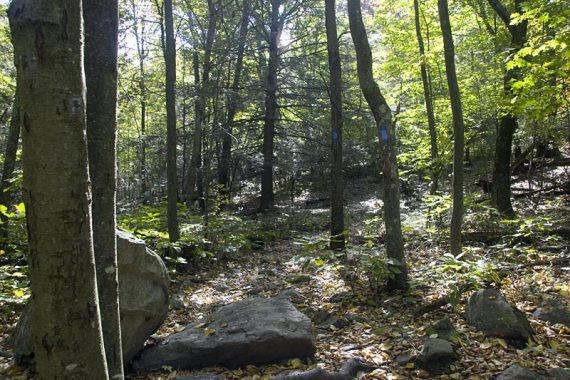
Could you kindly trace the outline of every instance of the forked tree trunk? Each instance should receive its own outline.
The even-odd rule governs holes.
[[[383,171],[384,187],[383,191],[384,201],[384,218],[386,230],[386,249],[387,255],[393,262],[391,268],[396,274],[388,281],[388,289],[403,289],[407,287],[407,269],[404,251],[400,212],[400,193],[397,162],[395,148],[395,133],[391,111],[377,84],[374,80],[372,72],[372,55],[365,28],[362,20],[360,0],[348,0],[348,10],[350,30],[356,53],[359,83],[363,94],[374,116],[378,133]]]
[[[116,241],[116,156],[117,102],[117,60],[118,38],[118,0],[83,0],[83,8],[85,31],[85,73],[87,89],[86,98],[87,133],[89,166],[93,199],[92,208],[92,218],[94,250],[97,273],[97,281],[106,358],[110,379],[124,378],[123,368],[119,307],[118,274]]]
[[[176,48],[174,34],[173,11],[172,0],[164,0],[164,23],[165,37],[164,54],[166,69],[166,103],[167,125],[167,179],[168,207],[167,212],[169,241],[174,242],[178,241],[180,236],[177,217],[177,204],[178,192],[177,169],[177,141],[175,93],[176,73]]]
[[[108,379],[98,301],[91,223],[91,192],[89,184],[85,116],[85,85],[83,73],[83,37],[81,1],[77,0],[13,0],[8,11],[12,33],[21,109],[24,182],[23,189],[29,238],[29,274],[32,295],[31,336],[39,379]]]
[[[518,121],[512,110],[499,115],[497,134],[495,145],[495,155],[493,165],[491,200],[492,204],[501,213],[508,216],[514,216],[514,212],[511,201],[511,154],[513,137],[518,127]],[[511,47],[510,56],[512,57],[523,45],[526,41],[527,29],[527,21],[521,21],[515,25],[511,25],[512,14],[503,6],[500,0],[488,0],[488,2],[495,12],[504,23],[508,30],[511,36]],[[516,68],[511,70],[506,70],[504,76],[504,93],[506,98],[510,99],[512,95],[511,81],[519,77],[520,73]],[[522,13],[522,0],[515,0],[515,13]]]
[[[262,149],[263,157],[263,165],[261,179],[261,194],[260,211],[264,212],[272,208],[274,204],[273,173],[275,125],[277,114],[277,74],[279,63],[278,47],[280,30],[279,15],[279,8],[281,4],[281,0],[271,0],[271,13],[269,41],[269,54],[266,83],[265,106],[265,110],[263,134],[263,145]]]
[[[415,27],[420,57],[420,62],[421,76],[424,94],[424,98],[428,123],[428,128],[430,139],[430,157],[431,161],[430,166],[430,173],[431,179],[430,190],[430,194],[433,195],[437,193],[438,187],[439,168],[438,161],[438,154],[437,137],[434,112],[433,107],[433,101],[429,77],[426,60],[424,45],[421,28],[420,17],[419,0],[414,0]]]
[[[328,58],[330,75],[329,86],[329,94],[331,106],[331,149],[332,153],[331,170],[331,215],[330,248],[334,250],[343,250],[345,246],[344,226],[343,181],[342,135],[343,131],[342,108],[342,69],[340,59],[338,36],[337,35],[335,0],[325,0],[325,18],[327,41]]]
[[[222,141],[222,149],[218,173],[218,183],[220,187],[221,203],[223,206],[229,202],[230,192],[229,184],[230,178],[230,169],[234,119],[237,109],[239,93],[239,86],[241,78],[241,74],[243,67],[243,60],[248,29],[250,7],[249,0],[244,0],[243,5],[237,51],[235,70],[231,91],[229,98],[227,114],[227,120]]]
[[[444,54],[448,86],[452,111],[454,139],[453,170],[453,182],[452,186],[453,198],[452,216],[450,228],[450,233],[451,253],[455,256],[459,255],[462,251],[461,234],[463,215],[463,168],[464,146],[464,125],[459,87],[457,79],[455,63],[454,43],[450,24],[447,0],[438,0],[438,8],[444,46]]]

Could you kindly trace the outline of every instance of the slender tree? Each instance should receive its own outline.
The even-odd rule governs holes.
[[[187,204],[193,203],[196,198],[197,184],[203,164],[202,154],[203,134],[204,125],[206,122],[206,106],[211,92],[210,85],[210,75],[212,64],[212,53],[216,32],[217,17],[213,0],[208,0],[208,28],[206,34],[206,42],[204,46],[204,56],[203,67],[200,82],[199,56],[196,52],[193,57],[193,62],[195,78],[196,95],[195,106],[195,123],[192,144],[191,158],[186,175],[186,194],[185,199]],[[202,199],[201,204],[204,204]]]
[[[176,74],[176,44],[174,34],[173,7],[172,0],[164,0],[164,29],[165,33],[164,54],[166,69],[166,102],[167,124],[167,181],[168,203],[168,227],[169,239],[172,243],[178,241],[180,236],[177,217],[178,180],[177,179],[177,140],[176,117],[176,96],[175,92]]]
[[[97,281],[106,358],[110,379],[123,378],[123,368],[119,301],[116,238],[116,142],[117,116],[117,74],[118,24],[118,0],[83,0],[83,7],[85,34],[85,61],[84,65],[87,89],[86,98],[88,157],[93,201],[92,206],[92,220],[95,258],[97,273]]]
[[[438,165],[438,152],[437,137],[434,110],[433,109],[433,100],[430,79],[428,72],[423,39],[422,34],[420,18],[419,0],[414,0],[414,9],[415,27],[420,57],[420,66],[421,76],[424,94],[424,98],[428,123],[428,128],[430,139],[430,154],[431,162],[430,167],[431,175],[430,194],[434,195],[437,193],[439,172]]]
[[[4,161],[1,180],[0,178],[0,204],[8,208],[12,205],[14,192],[12,188],[14,177],[14,173],[17,156],[18,145],[20,136],[20,115],[19,108],[18,91],[16,90],[13,103],[10,124],[7,139],[6,149],[4,153]],[[0,213],[0,247],[6,243],[8,231],[8,224],[9,220],[4,213]]]
[[[336,250],[341,250],[345,248],[344,227],[343,180],[342,131],[343,133],[342,108],[342,69],[340,59],[339,47],[336,22],[336,7],[335,0],[325,0],[325,21],[327,40],[327,45],[330,77],[329,84],[329,94],[331,106],[331,148],[332,152],[331,171],[331,229],[330,248]]]
[[[85,85],[83,71],[83,28],[81,0],[53,0],[48,3],[40,0],[13,0],[9,9],[9,16],[16,63],[21,115],[24,177],[23,190],[29,236],[29,274],[32,295],[31,334],[37,372],[40,379],[108,379],[98,301],[92,234],[90,197],[85,118]]]
[[[250,7],[249,0],[244,0],[243,5],[242,14],[240,24],[240,30],[237,42],[238,43],[236,55],[236,61],[233,81],[229,96],[226,125],[223,132],[222,149],[218,173],[218,183],[221,188],[222,201],[223,205],[229,201],[230,193],[229,185],[230,177],[230,169],[233,134],[234,119],[237,109],[240,83],[243,66],[243,61],[248,30]]]
[[[451,27],[449,19],[449,14],[447,0],[438,0],[438,8],[444,46],[444,55],[447,79],[450,97],[452,111],[454,139],[453,168],[453,201],[452,216],[450,228],[451,253],[456,256],[462,252],[461,231],[463,216],[463,169],[464,147],[464,125],[461,100],[455,65],[455,51]]]
[[[279,65],[279,54],[278,49],[280,30],[279,9],[283,0],[271,0],[270,24],[269,39],[269,58],[267,64],[265,98],[265,109],[263,135],[263,145],[262,149],[263,157],[263,165],[261,177],[261,194],[260,211],[266,211],[272,208],[274,204],[273,173],[275,127],[277,115],[277,73]]]
[[[495,155],[493,165],[493,170],[491,196],[492,203],[497,209],[501,213],[506,215],[513,216],[514,212],[511,201],[511,190],[510,186],[511,172],[511,156],[513,136],[518,127],[518,121],[516,116],[511,109],[500,114],[495,145]],[[507,27],[511,38],[511,47],[510,56],[512,57],[517,51],[521,49],[526,40],[527,30],[527,21],[522,21],[515,24],[512,23],[512,15],[502,3],[500,0],[488,0],[488,2],[495,12]],[[512,98],[512,90],[511,83],[514,79],[518,78],[520,74],[516,68],[509,70],[505,70],[504,79],[504,94],[507,99]],[[514,0],[515,13],[522,13],[522,0]]]
[[[393,260],[393,270],[397,273],[388,281],[388,289],[403,289],[407,287],[407,271],[401,226],[400,207],[400,187],[395,147],[395,131],[390,108],[373,77],[372,68],[372,55],[362,17],[360,0],[348,0],[348,10],[350,31],[356,52],[358,79],[361,89],[374,117],[377,128],[383,166],[384,188],[384,219],[386,230],[386,248],[387,256]]]

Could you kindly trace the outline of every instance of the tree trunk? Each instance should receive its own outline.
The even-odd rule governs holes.
[[[395,148],[395,132],[390,109],[378,86],[374,80],[372,72],[372,55],[364,25],[362,20],[360,0],[348,0],[348,12],[351,36],[356,50],[357,68],[360,87],[375,119],[378,135],[383,166],[384,186],[384,218],[386,229],[386,248],[387,256],[394,262],[391,266],[396,275],[388,281],[388,289],[403,289],[407,287],[407,269],[404,251],[400,212],[400,193],[397,162]]]
[[[4,155],[4,161],[2,173],[2,177],[0,181],[0,205],[10,208],[12,206],[14,190],[12,186],[14,180],[13,176],[17,157],[17,153],[20,134],[20,119],[18,90],[16,90],[12,110],[10,125],[7,140],[6,149]],[[5,246],[8,238],[8,227],[9,219],[2,213],[0,213],[0,247]]]
[[[454,43],[450,24],[447,0],[438,0],[438,7],[443,40],[444,44],[444,54],[446,70],[446,74],[450,96],[453,122],[454,142],[453,169],[453,179],[452,192],[453,201],[452,216],[450,228],[450,235],[451,251],[452,255],[457,256],[462,252],[461,233],[463,214],[463,167],[464,145],[464,126],[460,93],[457,79],[455,63]]]
[[[437,138],[435,120],[430,82],[428,73],[423,39],[421,29],[419,4],[419,0],[414,0],[415,27],[420,57],[421,63],[420,61],[421,76],[424,93],[424,97],[428,122],[428,127],[430,138],[430,156],[431,160],[430,169],[431,180],[430,189],[430,194],[433,195],[437,193],[438,187],[438,180],[439,174]]]
[[[497,134],[495,145],[495,155],[493,165],[493,172],[492,179],[493,187],[491,193],[491,202],[496,209],[501,213],[507,216],[514,216],[514,212],[511,201],[511,190],[510,186],[511,174],[511,156],[513,136],[518,127],[518,120],[511,109],[499,115]],[[508,29],[511,36],[511,50],[509,56],[512,57],[523,45],[526,41],[527,27],[527,21],[520,22],[515,25],[511,25],[511,15],[499,0],[488,0],[488,2]],[[512,96],[511,80],[518,78],[520,74],[516,68],[511,70],[505,70],[504,79],[504,95],[509,100]],[[515,12],[522,13],[522,0],[515,0]]]
[[[229,203],[230,191],[229,185],[230,175],[231,151],[232,147],[234,117],[237,110],[237,103],[239,95],[239,86],[241,78],[241,74],[243,67],[243,61],[246,39],[248,31],[248,26],[250,9],[249,0],[244,0],[238,42],[235,70],[231,91],[229,98],[227,114],[227,123],[223,132],[222,147],[218,175],[218,183],[220,186],[221,198],[221,205]]]
[[[99,300],[107,365],[110,379],[124,378],[123,369],[118,283],[116,239],[116,144],[117,114],[117,60],[118,38],[118,0],[83,0],[83,7],[85,34],[85,74],[87,89],[86,102],[88,158],[93,200],[92,207],[92,224]]]
[[[21,112],[24,180],[23,189],[29,238],[29,274],[32,296],[31,335],[39,379],[108,379],[98,301],[91,223],[91,199],[88,170],[85,113],[85,85],[83,73],[83,37],[81,1],[53,0],[48,3],[38,0],[15,0],[10,4],[9,15],[17,70]]]
[[[272,208],[274,204],[273,173],[275,127],[277,112],[277,102],[276,98],[277,88],[277,74],[279,63],[278,47],[279,39],[279,8],[281,4],[281,0],[271,0],[271,13],[269,41],[269,56],[266,81],[265,110],[263,134],[263,145],[262,149],[263,157],[263,165],[261,179],[261,194],[260,211],[265,212]]]
[[[164,0],[164,21],[165,37],[164,54],[166,69],[166,102],[167,124],[167,169],[168,217],[168,224],[169,242],[175,242],[180,238],[177,216],[178,183],[177,178],[177,139],[175,93],[176,73],[176,50],[174,34],[173,11],[172,0]]]
[[[201,84],[200,81],[199,60],[197,52],[193,55],[193,60],[196,90],[197,94],[195,106],[195,127],[193,135],[191,160],[186,175],[186,193],[185,200],[188,205],[192,204],[196,198],[196,193],[197,177],[203,163],[202,157],[202,133],[204,125],[206,121],[206,106],[210,93],[210,81],[211,57],[216,31],[216,25],[217,19],[214,4],[212,0],[208,0],[209,19],[206,37],[206,43],[204,47],[204,59]]]
[[[343,250],[345,247],[344,224],[343,186],[343,167],[342,144],[343,123],[342,116],[342,69],[340,59],[338,36],[337,35],[335,0],[325,0],[325,18],[327,41],[328,58],[330,75],[329,92],[331,107],[331,149],[332,153],[331,172],[331,227],[330,248],[334,250]]]

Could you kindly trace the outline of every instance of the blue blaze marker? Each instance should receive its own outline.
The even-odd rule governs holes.
[[[380,136],[383,142],[386,143],[388,142],[389,137],[388,132],[386,126],[380,126]]]
[[[338,139],[338,133],[336,129],[333,129],[332,132],[332,140],[335,141]]]

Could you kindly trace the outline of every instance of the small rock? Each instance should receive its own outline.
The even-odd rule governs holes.
[[[449,341],[453,343],[458,343],[458,333],[457,331],[451,322],[449,318],[445,318],[438,321],[433,325],[427,328],[426,331],[427,336],[429,337],[435,334],[438,338],[443,339]]]
[[[535,318],[553,323],[558,323],[563,324],[570,327],[570,313],[558,300],[554,299],[549,299],[544,302],[533,314]]]
[[[309,283],[311,280],[311,276],[302,274],[303,275],[292,275],[287,277],[287,281],[294,284],[298,284]]]
[[[284,298],[289,300],[293,303],[295,304],[299,304],[304,302],[304,298],[300,292],[296,289],[292,288],[289,288],[284,290],[276,297]]]
[[[415,359],[414,356],[408,355],[401,355],[397,357],[396,358],[395,360],[397,364],[403,367],[412,362],[414,362]]]
[[[468,302],[466,315],[469,323],[473,326],[487,335],[496,337],[503,338],[509,343],[518,347],[524,347],[529,338],[534,334],[529,322],[523,312],[509,304],[500,292],[492,288],[479,290],[471,296]]]
[[[219,292],[225,292],[229,290],[229,288],[226,284],[220,283],[219,283],[213,286],[214,289]]]
[[[350,321],[345,318],[337,318],[337,320],[333,323],[332,324],[335,328],[340,329],[347,327],[350,325]]]
[[[260,275],[275,276],[275,272],[271,269],[267,268],[260,268],[258,272]]]
[[[186,306],[183,299],[182,295],[178,294],[176,294],[172,296],[170,300],[170,307],[175,310],[181,310],[185,308]]]
[[[353,293],[349,291],[338,293],[330,297],[328,301],[331,303],[339,303],[349,301],[353,298]]]
[[[497,380],[539,380],[544,378],[526,368],[522,367],[517,364],[514,364],[509,367],[500,373],[496,379]]]
[[[451,343],[446,340],[435,338],[429,338],[424,343],[421,351],[415,360],[418,367],[425,369],[433,373],[438,373],[447,370],[449,366],[456,358],[456,353]]]

